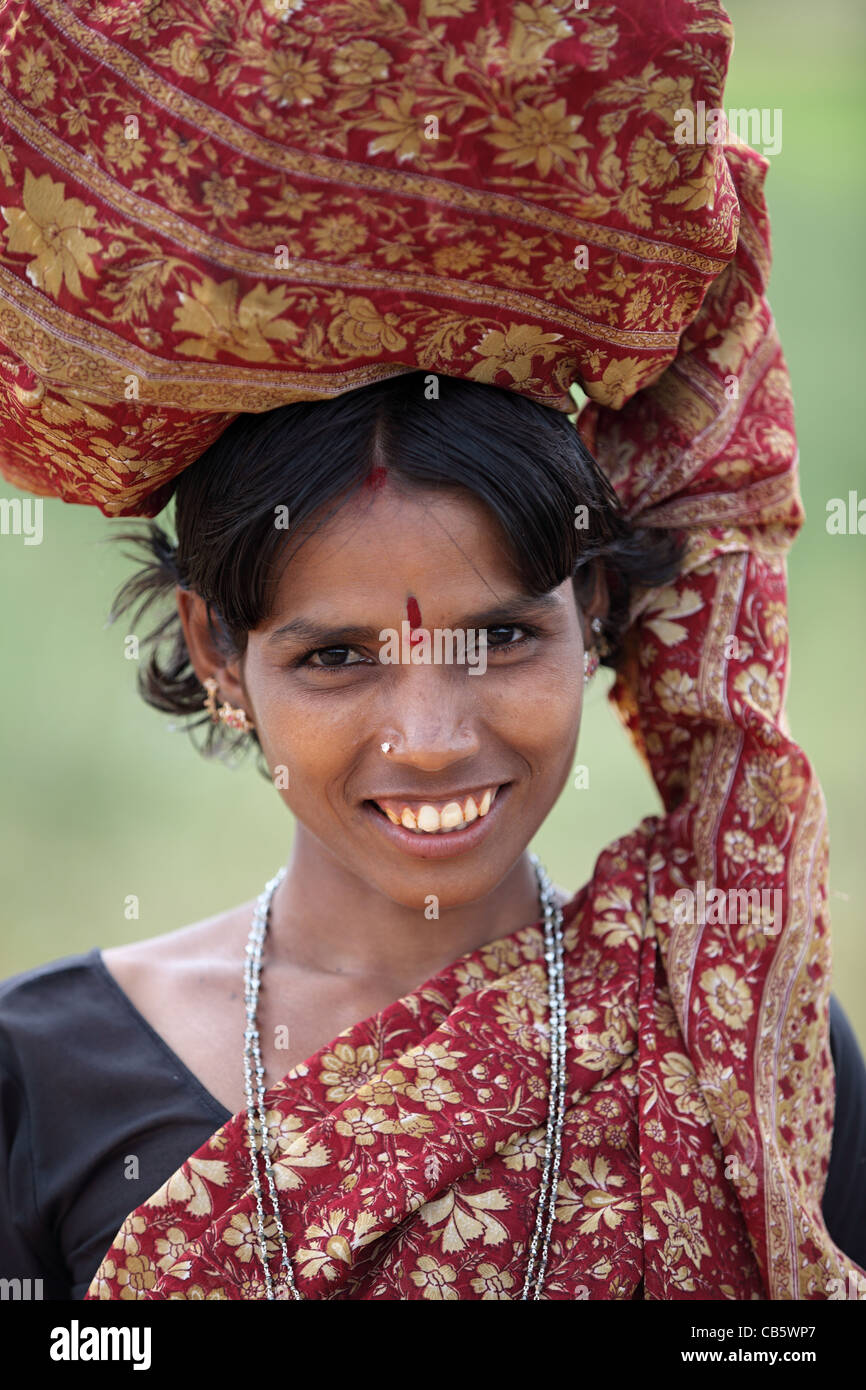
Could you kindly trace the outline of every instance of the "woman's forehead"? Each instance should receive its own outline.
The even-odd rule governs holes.
[[[407,563],[414,567],[425,557],[453,565],[483,561],[500,569],[511,569],[502,528],[489,506],[464,489],[404,488],[394,484],[393,475],[379,476],[346,499],[332,515],[312,519],[297,529],[304,542],[293,553],[284,579],[305,569],[339,573],[341,569],[370,565],[377,573]]]
[[[422,607],[438,600],[490,602],[491,595],[523,589],[501,527],[489,508],[467,493],[397,489],[384,482],[349,498],[331,518],[302,528],[303,543],[293,551],[282,571],[276,597],[276,608],[349,602],[350,597],[386,601],[392,607],[397,600],[405,616],[409,595]]]

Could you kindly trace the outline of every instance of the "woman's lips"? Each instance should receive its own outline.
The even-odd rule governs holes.
[[[394,825],[374,802],[364,802],[362,809],[382,834],[403,851],[421,859],[436,859],[450,857],[471,851],[485,838],[493,824],[500,818],[503,803],[507,799],[511,784],[507,783],[498,787],[487,814],[474,820],[464,828],[431,833],[410,829],[402,825]]]

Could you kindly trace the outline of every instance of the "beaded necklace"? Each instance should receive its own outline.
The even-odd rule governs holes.
[[[545,1157],[540,1181],[536,1219],[529,1250],[528,1267],[521,1298],[539,1300],[547,1266],[559,1175],[565,1104],[566,1019],[563,962],[562,914],[547,873],[534,853],[529,854],[536,874],[544,923],[550,1026],[550,1075]],[[269,1301],[277,1298],[267,1253],[265,1212],[258,1153],[262,1152],[273,1217],[276,1225],[288,1297],[301,1300],[288,1252],[285,1231],[281,1223],[266,1123],[264,1071],[257,1020],[263,946],[268,929],[272,896],[287,871],[284,865],[265,887],[257,901],[247,942],[244,975],[246,1015],[244,1066],[247,1126],[257,1213],[259,1249]]]

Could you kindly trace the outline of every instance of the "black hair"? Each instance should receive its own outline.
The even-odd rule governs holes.
[[[171,497],[175,540],[154,520],[110,538],[133,544],[146,563],[123,584],[111,607],[109,623],[135,608],[132,623],[179,584],[202,595],[214,641],[227,659],[244,654],[248,632],[267,619],[282,570],[303,540],[298,530],[315,518],[315,529],[334,515],[377,466],[387,468],[389,480],[409,489],[464,489],[486,505],[500,524],[526,593],[545,594],[572,575],[578,604],[588,602],[601,562],[611,603],[603,628],[602,662],[617,665],[633,588],[666,584],[677,574],[684,542],[679,533],[633,525],[568,415],[505,388],[412,371],[320,401],[294,403],[259,414],[240,414],[198,460],[177,476]],[[142,641],[149,656],[139,669],[139,691],[147,703],[205,730],[201,753],[220,756],[259,743],[255,732],[242,733],[213,722],[203,707],[205,692],[192,667],[174,598],[170,610]]]

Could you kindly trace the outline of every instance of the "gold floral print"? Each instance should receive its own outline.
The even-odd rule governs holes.
[[[387,1115],[384,1109],[376,1107],[367,1107],[363,1109],[355,1107],[344,1111],[342,1119],[336,1122],[335,1126],[337,1133],[350,1136],[357,1145],[370,1145],[374,1143],[377,1133],[392,1133],[395,1128],[395,1121]]]
[[[361,1212],[354,1216],[346,1208],[338,1208],[328,1213],[321,1221],[314,1221],[307,1226],[305,1236],[309,1244],[301,1249],[298,1257],[303,1263],[302,1267],[308,1276],[316,1274],[330,1280],[336,1279],[336,1265],[340,1263],[347,1267],[351,1265],[353,1250],[362,1248],[377,1239],[376,1218],[371,1212]]]
[[[749,1093],[739,1087],[736,1076],[732,1067],[715,1066],[709,1070],[705,1084],[708,1097],[712,1100],[713,1117],[717,1127],[721,1144],[725,1147],[739,1130],[744,1136],[748,1133],[747,1122],[752,1116],[752,1102]]]
[[[701,1256],[708,1256],[712,1253],[703,1234],[703,1220],[700,1210],[697,1206],[687,1209],[679,1193],[666,1187],[664,1200],[651,1203],[668,1232],[666,1255],[671,1261],[684,1257],[692,1264],[698,1264]]]
[[[189,1161],[188,1172],[177,1171],[150,1200],[154,1206],[165,1206],[175,1202],[191,1215],[198,1216],[209,1212],[212,1208],[211,1186],[223,1186],[228,1180],[228,1168],[225,1161],[193,1158]]]
[[[422,1103],[428,1111],[441,1111],[445,1105],[459,1103],[460,1094],[446,1076],[431,1074],[420,1069],[416,1083],[407,1085],[406,1092],[409,1099]]]
[[[346,1043],[337,1043],[332,1051],[324,1054],[320,1080],[327,1086],[326,1097],[329,1101],[340,1101],[348,1098],[362,1081],[376,1070],[379,1059],[375,1048],[369,1045],[357,1049]]]
[[[777,676],[762,663],[757,662],[750,665],[736,675],[733,688],[742,695],[745,700],[761,711],[774,715],[780,706],[781,690]]]
[[[781,832],[790,819],[792,806],[801,800],[806,787],[805,779],[792,769],[785,757],[778,757],[768,754],[759,754],[747,768],[744,783],[738,794],[738,803],[746,814],[749,827],[759,830],[771,823],[777,833]]]
[[[755,1009],[747,982],[740,978],[732,965],[722,965],[702,973],[700,982],[709,1011],[729,1029],[743,1029]]]
[[[704,1124],[709,1120],[709,1115],[701,1086],[699,1082],[693,1065],[685,1055],[674,1052],[668,1052],[661,1062],[661,1072],[665,1088],[675,1099],[676,1108],[681,1115],[694,1116]]]
[[[223,1235],[223,1241],[228,1245],[234,1247],[237,1258],[246,1264],[254,1257],[257,1248],[258,1234],[251,1219],[247,1215],[238,1213],[231,1218],[228,1228]]]
[[[476,351],[484,360],[475,364],[468,374],[473,380],[492,382],[496,374],[505,370],[514,382],[526,382],[538,355],[544,360],[550,360],[554,354],[549,344],[560,341],[560,334],[547,334],[535,327],[511,325],[504,333],[498,330],[489,330],[476,346]]]
[[[668,647],[675,646],[686,638],[688,630],[682,622],[676,620],[687,618],[700,611],[702,601],[700,593],[694,589],[685,588],[680,592],[668,588],[661,591],[648,608],[645,626],[661,641]]]
[[[494,117],[491,124],[495,133],[483,137],[501,151],[493,162],[521,167],[531,163],[542,177],[546,177],[554,168],[559,173],[566,162],[577,162],[577,150],[589,148],[590,142],[579,132],[582,116],[567,113],[565,100],[562,98],[536,107],[528,106],[518,109],[512,118]]]
[[[439,1248],[446,1253],[459,1252],[478,1240],[485,1246],[498,1245],[508,1239],[508,1228],[493,1213],[509,1209],[510,1201],[505,1192],[495,1188],[480,1194],[468,1194],[461,1198],[452,1192],[433,1202],[426,1204],[418,1210],[418,1217],[434,1231],[439,1241]]]
[[[49,377],[55,387],[101,389],[119,437],[120,384],[131,371],[143,376],[159,406],[190,410],[264,409],[322,391],[352,389],[386,353],[401,360],[409,349],[424,368],[512,386],[564,409],[568,384],[580,375],[591,398],[618,408],[671,360],[709,282],[732,257],[733,190],[714,176],[712,161],[667,139],[677,107],[701,97],[715,106],[727,60],[712,0],[682,23],[696,41],[668,54],[673,71],[645,63],[638,80],[622,76],[621,32],[612,6],[566,15],[559,5],[529,0],[476,29],[477,6],[469,0],[416,1],[387,8],[333,0],[325,23],[297,0],[237,5],[236,22],[150,0],[131,15],[109,6],[49,0],[0,58],[0,107],[13,139],[0,149],[0,167],[13,177],[41,151],[37,178],[60,179],[68,203],[96,211],[97,221],[66,237],[63,277],[43,275],[41,302],[20,283],[0,317],[0,335],[26,349],[28,368],[45,370],[21,323],[36,311],[62,336],[62,306],[51,303],[62,286],[79,299],[86,330],[65,338],[64,374]],[[87,487],[109,515],[147,504],[143,474],[154,493],[202,437],[193,429],[136,458],[137,467],[112,473],[87,454],[87,469],[73,470],[58,438],[28,437],[37,457],[70,470],[62,485],[79,496]],[[87,229],[134,230],[105,275]],[[145,262],[156,267],[149,286],[147,321],[129,331],[142,302],[132,286]],[[221,369],[191,390],[184,367],[190,357]],[[23,442],[9,443],[4,465],[21,477]],[[134,360],[137,345],[158,358],[141,374]],[[588,267],[574,265],[576,242],[593,246]],[[19,216],[27,211],[21,189],[3,204]],[[245,380],[242,366],[271,371]],[[113,324],[111,338],[92,331],[100,324]],[[589,83],[580,96],[574,72]]]
[[[175,311],[173,328],[176,332],[196,335],[178,342],[178,352],[213,359],[220,352],[229,351],[250,361],[267,361],[275,358],[273,341],[286,341],[298,336],[300,329],[282,316],[287,306],[287,293],[282,287],[269,291],[262,282],[239,299],[238,281],[229,280],[219,284],[206,277],[191,287],[191,294],[179,293],[180,308]]]
[[[501,1271],[494,1265],[487,1263],[483,1263],[477,1266],[478,1273],[476,1277],[471,1280],[471,1286],[476,1295],[482,1300],[510,1300],[513,1296],[511,1292],[516,1282],[513,1275],[507,1271]]]
[[[37,107],[47,104],[54,98],[56,83],[56,77],[51,67],[50,55],[45,51],[24,48],[17,64],[22,93],[27,104]]]
[[[162,1268],[166,1268],[177,1262],[185,1247],[186,1243],[185,1233],[181,1227],[175,1226],[168,1228],[164,1236],[158,1239],[155,1246],[156,1252],[161,1258],[158,1262]]]
[[[131,1254],[125,1262],[117,1271],[116,1276],[120,1289],[120,1298],[136,1299],[154,1287],[157,1279],[156,1271],[144,1260]]]
[[[454,1267],[449,1264],[440,1264],[432,1255],[421,1255],[418,1260],[416,1269],[411,1272],[410,1277],[420,1290],[423,1298],[437,1300],[453,1300],[458,1298],[458,1293],[453,1287],[457,1277]]]
[[[594,1234],[602,1225],[614,1231],[623,1221],[628,1213],[635,1211],[636,1203],[628,1194],[619,1190],[626,1184],[623,1175],[612,1171],[610,1162],[602,1155],[592,1161],[576,1158],[569,1166],[569,1176],[558,1185],[557,1218],[566,1222],[579,1216],[578,1230],[581,1235]]]
[[[723,843],[725,852],[733,864],[746,864],[754,862],[758,853],[753,837],[743,830],[738,828],[732,828],[724,832]]]
[[[695,683],[686,672],[674,668],[664,672],[656,684],[655,692],[662,709],[673,715],[682,714],[694,707]]]
[[[332,347],[346,355],[353,355],[360,349],[379,343],[386,352],[399,351],[406,347],[406,340],[396,328],[400,318],[394,313],[381,314],[370,300],[360,296],[351,296],[345,303],[345,307],[332,318],[328,333],[328,339]]]
[[[65,198],[64,185],[45,174],[36,178],[28,168],[25,174],[21,208],[5,207],[0,209],[8,224],[4,234],[9,252],[15,254],[25,253],[33,257],[27,264],[27,275],[37,287],[56,297],[63,287],[79,298],[84,298],[81,276],[97,278],[91,254],[100,251],[99,239],[84,234],[97,226],[97,208],[83,204],[77,197]]]

